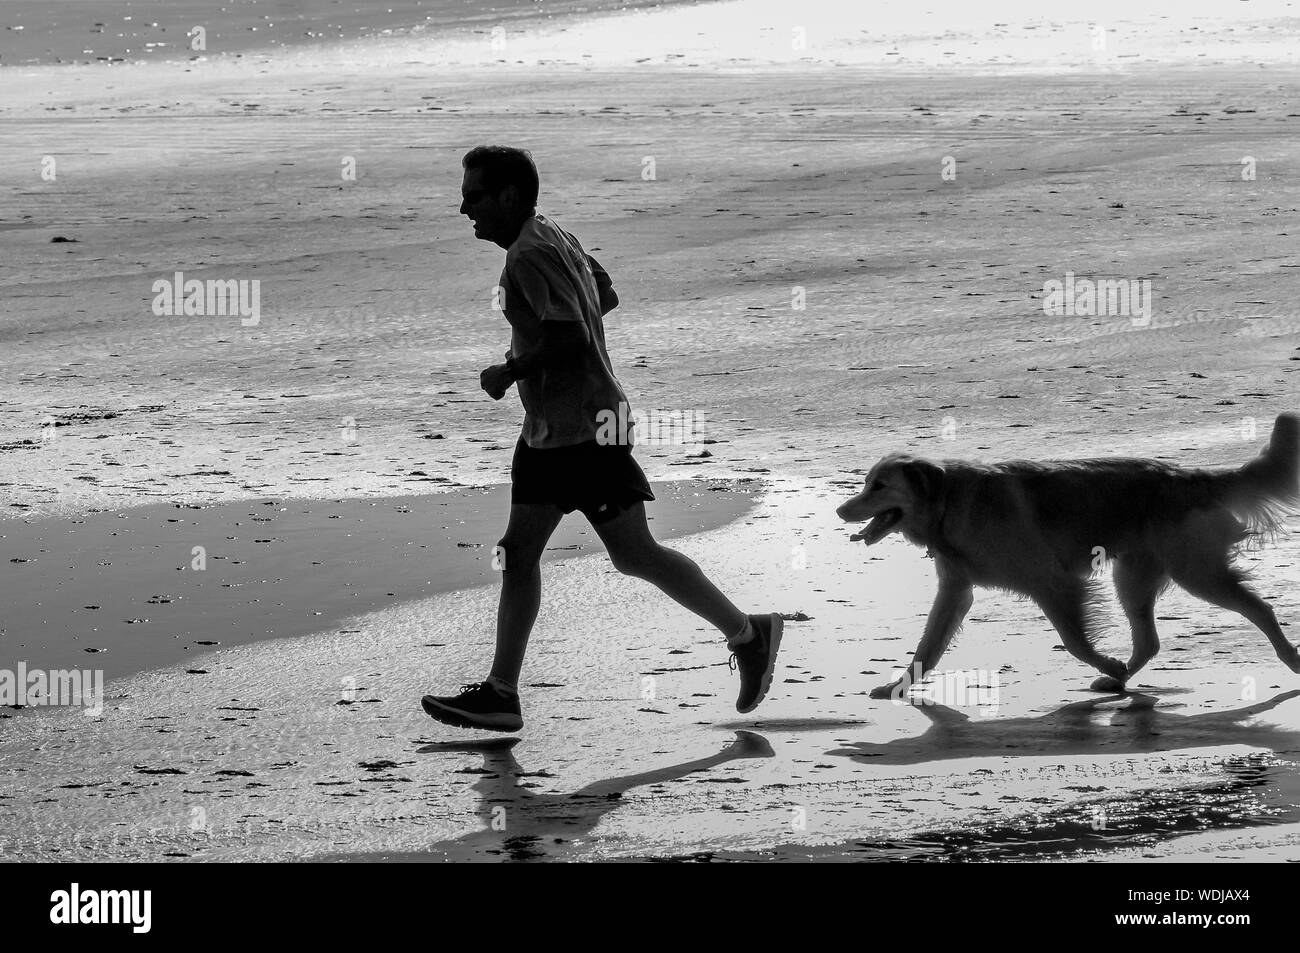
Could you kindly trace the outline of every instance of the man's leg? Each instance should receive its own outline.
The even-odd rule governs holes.
[[[503,572],[497,624],[497,646],[493,666],[487,682],[466,685],[458,696],[425,695],[422,699],[422,707],[434,719],[453,726],[502,731],[518,731],[524,724],[516,689],[529,636],[540,605],[540,558],[551,535],[564,515],[559,507],[549,504],[512,504],[508,527],[495,555],[496,566]]]
[[[745,628],[748,617],[708,580],[698,565],[688,557],[657,542],[650,533],[643,503],[639,501],[608,521],[592,525],[606,547],[615,568],[622,573],[649,581],[681,605],[712,624],[729,639]]]
[[[741,682],[736,709],[745,714],[755,709],[770,689],[783,631],[783,620],[778,614],[749,616],[742,612],[708,580],[698,566],[689,557],[661,545],[650,534],[642,501],[638,501],[611,519],[592,524],[606,546],[616,569],[623,573],[650,581],[681,605],[710,622],[727,638]]]
[[[564,515],[560,508],[551,504],[512,504],[506,536],[499,542],[498,557],[502,572],[502,587],[498,607],[496,652],[490,676],[512,686],[517,685],[529,637],[540,607],[541,591],[540,559],[552,534]]]

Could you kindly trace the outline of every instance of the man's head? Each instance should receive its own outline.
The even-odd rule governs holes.
[[[464,170],[461,212],[474,222],[476,238],[493,242],[507,249],[516,239],[524,222],[535,213],[539,184],[536,168],[529,151],[503,146],[484,146],[473,147],[462,159]]]

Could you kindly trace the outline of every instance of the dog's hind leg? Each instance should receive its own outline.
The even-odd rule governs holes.
[[[925,630],[908,669],[901,677],[890,683],[870,690],[870,698],[884,698],[903,699],[912,686],[935,668],[973,603],[972,587],[970,582],[941,556],[936,556],[936,567],[939,579],[939,589],[927,619]]]
[[[1127,677],[1127,669],[1120,660],[1100,654],[1091,644],[1087,621],[1087,607],[1089,592],[1083,582],[1073,577],[1058,579],[1052,588],[1040,590],[1031,595],[1057,631],[1066,650],[1076,658],[1094,667],[1122,685]],[[1098,690],[1114,690],[1104,687]]]
[[[1191,594],[1213,604],[1239,613],[1263,632],[1271,643],[1281,661],[1293,671],[1300,673],[1300,651],[1287,640],[1270,606],[1244,583],[1242,573],[1228,564],[1220,562],[1212,566],[1183,566],[1173,572],[1173,580]]]
[[[1155,601],[1169,581],[1168,572],[1158,559],[1146,555],[1128,554],[1115,558],[1114,582],[1119,600],[1130,625],[1133,642],[1133,653],[1127,666],[1127,677],[1130,679],[1157,654],[1160,646],[1154,615]],[[1115,692],[1124,691],[1125,683],[1105,674],[1092,683],[1093,690]]]

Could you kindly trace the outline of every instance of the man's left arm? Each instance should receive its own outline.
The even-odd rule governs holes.
[[[536,347],[523,354],[511,354],[504,365],[494,365],[481,373],[481,386],[495,399],[500,399],[511,384],[518,380],[533,377],[545,370],[566,364],[576,359],[590,343],[590,335],[572,290],[554,286],[539,269],[526,261],[519,261],[514,271],[514,277],[519,293],[540,322],[540,341]]]
[[[522,355],[512,355],[505,365],[510,373],[512,382],[532,377],[545,370],[570,363],[584,352],[590,341],[590,335],[584,321],[558,320],[553,318],[541,321],[541,338],[537,347]]]
[[[494,399],[501,399],[510,385],[522,379],[533,377],[546,370],[565,365],[577,359],[586,350],[591,337],[584,322],[548,319],[542,322],[539,345],[522,355],[511,352],[504,363],[487,368],[482,372],[480,380],[482,388]]]
[[[587,259],[592,271],[598,292],[602,317],[619,306],[619,298],[612,285],[612,281],[608,273],[595,258],[587,254]]]

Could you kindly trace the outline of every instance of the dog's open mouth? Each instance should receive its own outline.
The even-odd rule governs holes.
[[[864,529],[849,538],[854,541],[863,540],[868,545],[874,544],[884,537],[903,517],[902,509],[890,508],[876,515],[867,525]]]

